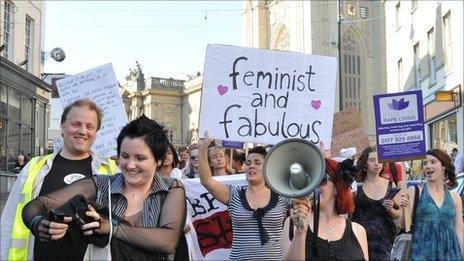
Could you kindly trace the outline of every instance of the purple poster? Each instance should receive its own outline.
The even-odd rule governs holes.
[[[243,149],[244,145],[244,142],[231,141],[227,141],[223,140],[222,143],[222,147],[236,149]]]
[[[398,161],[410,159],[424,158],[426,153],[424,131],[424,119],[422,98],[422,94],[421,90],[404,92],[374,95],[374,102],[376,129],[376,136],[378,155],[379,161]]]

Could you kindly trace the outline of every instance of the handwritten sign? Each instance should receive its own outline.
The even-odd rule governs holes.
[[[360,115],[357,113],[356,108],[352,107],[334,114],[333,124],[332,141],[331,151],[332,157],[340,156],[340,150],[343,148],[356,147],[357,156],[359,156],[364,148],[370,146],[370,143],[367,134],[365,133]]]
[[[227,206],[224,205],[218,201],[201,185],[200,181],[197,177],[196,179],[186,179],[182,180],[184,185],[188,204],[187,205],[188,214],[192,221],[193,230],[189,234],[192,238],[194,256],[192,260],[229,260],[230,250],[232,243],[232,229],[231,222]],[[236,186],[243,186],[247,185],[245,178],[245,174],[238,174],[236,175],[212,177],[224,184],[228,184]]]
[[[108,157],[116,155],[116,139],[122,127],[126,125],[127,121],[127,117],[119,90],[119,85],[113,70],[112,64],[110,63],[57,81],[57,86],[63,108],[69,104],[79,99],[87,98],[93,100],[103,112],[102,125],[96,136],[96,140],[91,149],[103,157]]]
[[[408,92],[374,95],[374,102],[376,129],[377,146],[379,161],[385,162],[388,161],[402,161],[412,159],[424,158],[426,153],[424,129],[424,117],[422,99],[422,90]]]
[[[204,136],[204,131],[208,130],[211,136],[217,139],[224,140],[273,144],[288,138],[300,138],[305,139],[316,144],[322,141],[326,144],[331,144],[336,78],[337,62],[335,58],[297,53],[219,45],[208,45],[206,53],[205,66],[200,113],[200,136]]]

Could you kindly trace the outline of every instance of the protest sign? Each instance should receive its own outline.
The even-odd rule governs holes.
[[[345,148],[356,147],[356,155],[359,156],[363,149],[371,145],[367,135],[364,130],[361,118],[354,107],[352,107],[345,110],[338,112],[334,114],[333,125],[332,138],[331,153],[332,157],[339,157],[341,148]]]
[[[244,143],[243,142],[227,141],[222,141],[222,147],[226,148],[237,149],[243,149],[244,145]]]
[[[316,144],[322,141],[326,144],[331,144],[337,65],[336,58],[330,57],[304,54],[292,52],[277,51],[221,45],[207,45],[200,112],[200,136],[204,137],[204,131],[208,130],[211,136],[216,139],[235,141],[274,144],[288,138],[301,138]]]
[[[229,260],[230,250],[232,243],[232,228],[228,208],[213,197],[201,184],[199,178],[193,179],[182,179],[185,188],[188,214],[191,219],[193,228],[189,234],[191,236],[193,245],[194,255],[193,260]],[[236,175],[213,177],[215,179],[226,185],[243,186],[247,186],[245,174],[238,174]]]
[[[91,149],[104,158],[116,155],[116,139],[122,127],[126,125],[127,121],[127,117],[119,90],[119,85],[114,73],[113,68],[111,63],[68,77],[59,80],[56,82],[61,102],[63,108],[76,100],[86,98],[94,101],[103,112],[102,124],[100,129],[97,134],[95,142]]]
[[[412,159],[424,158],[426,153],[424,131],[424,118],[422,98],[422,90],[412,91],[397,93],[374,95],[374,102],[376,129],[377,148],[379,161],[385,162],[388,161],[402,161]]]

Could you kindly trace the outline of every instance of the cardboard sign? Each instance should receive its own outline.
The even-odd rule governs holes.
[[[208,45],[206,53],[205,66],[200,113],[200,136],[204,137],[204,131],[208,130],[211,136],[216,139],[235,141],[274,144],[289,138],[301,138],[316,144],[322,141],[326,144],[331,144],[337,65],[337,60],[332,57],[302,54],[298,53],[219,45]]]
[[[422,90],[412,91],[397,93],[374,95],[374,102],[376,129],[376,135],[378,155],[379,161],[385,162],[388,161],[401,161],[413,159],[424,158],[426,151],[424,131],[424,117],[422,99]]]
[[[101,128],[97,133],[96,140],[91,149],[104,158],[116,155],[116,139],[122,127],[126,125],[127,121],[127,117],[119,90],[119,85],[114,73],[113,68],[111,63],[68,77],[59,80],[56,82],[61,102],[63,108],[69,104],[79,99],[87,98],[93,100],[103,112],[103,116]]]
[[[364,149],[370,145],[368,137],[364,130],[361,118],[359,114],[357,113],[356,108],[352,107],[334,114],[333,126],[331,151],[332,157],[338,157],[340,154],[340,150],[343,148],[356,147],[356,155],[359,156]]]

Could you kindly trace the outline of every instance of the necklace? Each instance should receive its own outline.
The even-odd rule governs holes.
[[[334,234],[335,230],[335,228],[331,227],[328,228],[328,233],[332,235]]]

